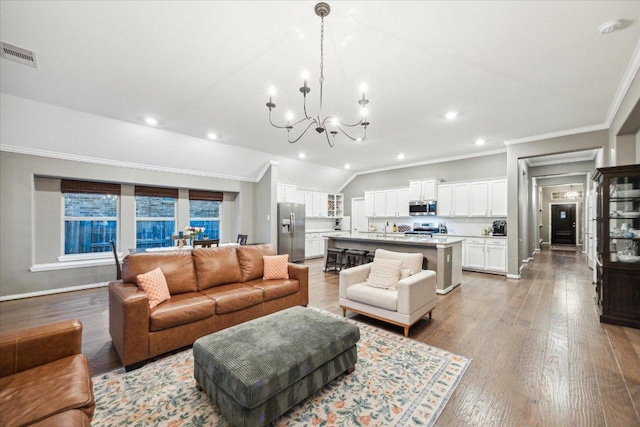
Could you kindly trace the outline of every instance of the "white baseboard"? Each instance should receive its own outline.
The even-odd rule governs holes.
[[[445,294],[453,290],[456,286],[460,285],[460,283],[459,283],[455,285],[450,285],[449,287],[442,289],[436,289],[436,293],[439,294]]]
[[[542,245],[549,246],[550,244],[550,242],[546,242],[544,241],[539,245],[544,246]]]
[[[13,295],[9,295],[0,297],[0,301],[6,301],[41,296],[83,290],[104,287],[108,286],[109,282],[101,282],[99,283],[89,284],[63,288],[54,289],[43,291],[39,291],[20,294]]]
[[[506,277],[506,278],[511,279],[518,279],[518,281],[521,277],[521,275],[519,274],[515,275],[511,274],[507,274]]]
[[[534,255],[536,253],[540,253],[541,250],[539,249],[535,249],[534,251]]]

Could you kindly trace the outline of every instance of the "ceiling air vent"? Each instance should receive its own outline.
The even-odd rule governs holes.
[[[1,49],[0,53],[0,57],[20,63],[26,65],[37,68],[35,53],[26,49],[15,46],[4,42],[0,42]]]

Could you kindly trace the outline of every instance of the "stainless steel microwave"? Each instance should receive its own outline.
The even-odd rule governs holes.
[[[421,216],[436,215],[437,202],[433,200],[429,200],[427,201],[411,201],[409,208],[409,214],[412,216]]]

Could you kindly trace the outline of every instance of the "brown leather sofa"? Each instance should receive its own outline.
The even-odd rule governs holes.
[[[42,326],[7,332],[0,334],[0,425],[6,427],[30,425],[35,426],[89,426],[94,413],[95,404],[90,370],[87,359],[81,352],[82,326],[80,320],[69,320]]]
[[[143,361],[166,352],[193,344],[196,339],[219,330],[290,307],[308,304],[308,267],[290,263],[288,267],[289,279],[263,280],[263,255],[276,255],[271,244],[228,247],[207,248],[165,253],[145,253],[128,255],[123,261],[122,280],[109,283],[109,328],[113,343],[123,364],[128,369],[137,367]],[[172,297],[150,310],[147,296],[136,284],[136,276],[157,268],[162,268]]]

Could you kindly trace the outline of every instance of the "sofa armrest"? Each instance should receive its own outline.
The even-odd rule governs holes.
[[[4,332],[0,334],[0,378],[70,356],[82,353],[82,324],[78,319],[74,319],[13,331]]]
[[[289,263],[288,266],[288,273],[290,279],[298,280],[300,288],[301,297],[301,301],[305,306],[308,305],[309,295],[309,267],[304,265]]]
[[[436,298],[436,272],[429,270],[423,270],[415,274],[399,281],[397,286],[398,294],[398,313],[405,314],[410,314],[431,301]]]
[[[367,263],[362,265],[346,269],[340,271],[339,284],[339,298],[347,298],[346,293],[347,288],[355,284],[364,282],[368,276],[371,268],[371,263]]]
[[[119,281],[109,283],[109,331],[114,345],[124,366],[142,361],[148,358],[149,350],[149,321],[150,314],[149,301],[147,295],[133,283],[127,283]]]

